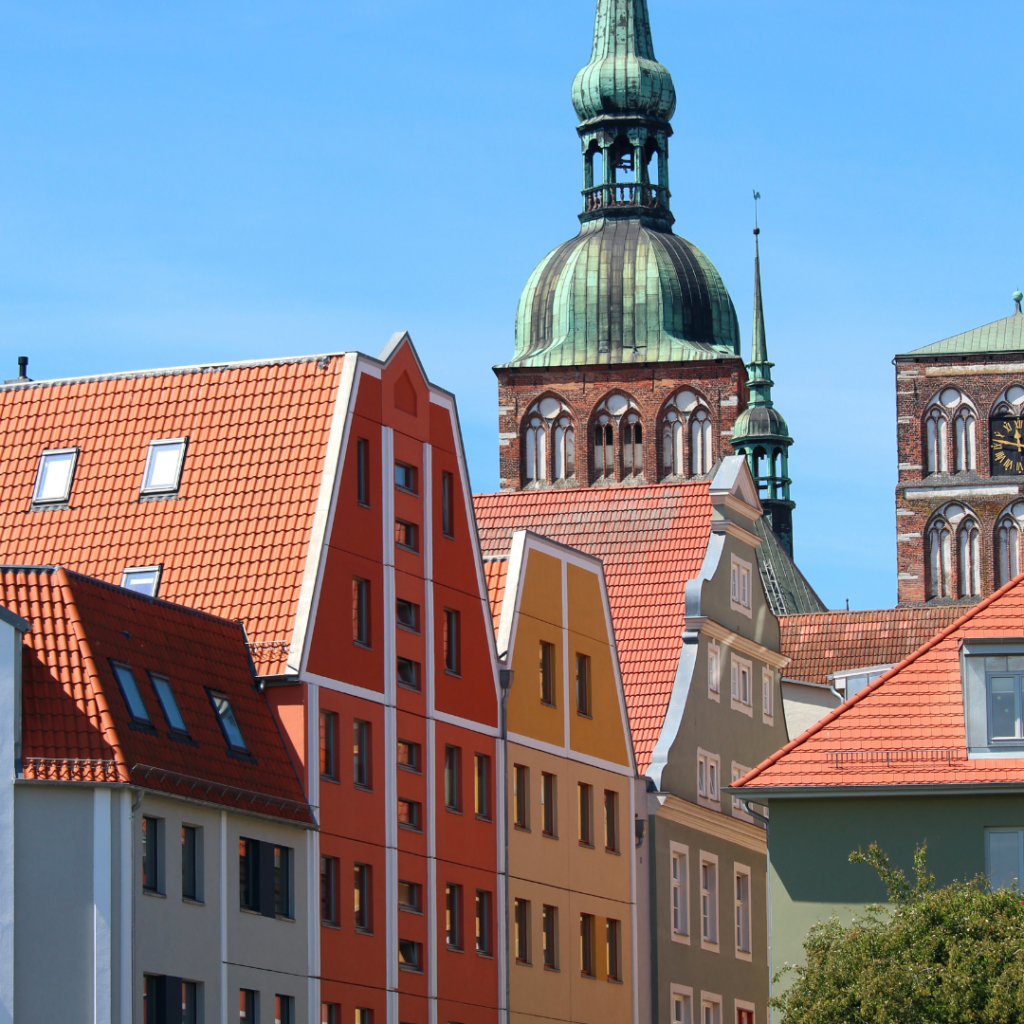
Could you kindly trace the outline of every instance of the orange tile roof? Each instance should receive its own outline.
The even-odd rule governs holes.
[[[1024,574],[977,605],[926,642],[912,654],[751,771],[738,784],[749,790],[780,787],[830,787],[1024,782],[1024,758],[967,758],[959,647],[962,639],[1024,636]]]
[[[485,558],[484,565],[484,571],[495,632],[497,633],[499,626],[509,563],[507,557],[492,557]]]
[[[961,617],[966,609],[961,605],[940,606],[913,606],[867,611],[832,611],[822,613],[780,616],[781,650],[791,660],[784,672],[786,678],[827,685],[829,675],[837,672],[899,662],[942,629]]]
[[[0,447],[4,485],[0,497],[0,564],[61,564],[118,585],[125,566],[163,564],[160,597],[245,622],[261,674],[282,671],[291,637],[343,358],[334,356],[158,371],[0,387]],[[177,499],[140,502],[139,489],[150,440],[183,436],[190,439]],[[30,505],[41,451],[61,447],[81,448],[68,510],[32,511]]]
[[[309,823],[314,821],[267,700],[255,687],[242,628],[237,623],[138,594],[56,567],[0,567],[0,604],[29,622],[32,630],[23,637],[22,755],[25,778],[127,783]],[[134,725],[111,668],[110,660],[130,665],[154,726],[153,731]],[[230,753],[207,693],[208,687],[228,696],[251,757]],[[168,677],[189,732],[188,740],[172,737],[147,671]]]
[[[514,531],[525,528],[603,559],[627,705],[639,772],[645,772],[661,729],[679,661],[685,618],[685,585],[701,568],[710,535],[711,507],[708,481],[642,487],[598,488],[509,492],[475,495],[474,501],[481,544],[486,556],[507,553]]]

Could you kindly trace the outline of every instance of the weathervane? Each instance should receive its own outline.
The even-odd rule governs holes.
[[[755,210],[755,223],[754,234],[758,236],[759,232],[757,213],[758,209],[757,204],[758,200],[761,198],[761,194],[757,191],[753,189],[753,195]]]

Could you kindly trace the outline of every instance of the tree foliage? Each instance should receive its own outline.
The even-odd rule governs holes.
[[[886,886],[891,907],[871,905],[848,926],[842,926],[835,916],[811,929],[804,943],[806,965],[794,967],[785,964],[775,981],[791,971],[796,976],[791,988],[770,1002],[788,1024],[1024,1024],[1024,900],[1016,888],[993,892],[985,875],[939,888],[927,870],[925,845],[915,851],[915,881],[911,885],[902,870],[892,868],[886,855],[873,843],[866,853],[851,853],[850,861],[873,866]]]

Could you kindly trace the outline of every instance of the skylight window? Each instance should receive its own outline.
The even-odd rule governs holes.
[[[69,501],[78,454],[78,448],[67,448],[42,451],[32,501],[35,506],[48,506],[65,504]]]
[[[208,691],[210,699],[218,718],[221,727],[230,748],[240,752],[248,753],[248,749],[237,722],[231,703],[225,695],[212,691]]]
[[[127,589],[153,597],[157,596],[161,575],[162,566],[147,566],[143,567],[129,567],[124,569],[122,576],[121,586]]]
[[[186,438],[155,440],[150,443],[141,491],[142,495],[159,494],[174,494],[179,488],[182,468],[187,442]]]
[[[111,661],[111,666],[125,702],[134,721],[148,725],[152,725],[152,721],[143,699],[132,670],[129,666]]]
[[[188,730],[178,705],[172,688],[168,679],[150,672],[149,676],[158,697],[165,718],[171,731],[188,736]]]

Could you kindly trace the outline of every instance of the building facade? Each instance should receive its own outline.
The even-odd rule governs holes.
[[[492,557],[486,563],[500,656],[512,674],[506,700],[508,841],[509,1005],[512,1022],[527,1024],[548,1020],[589,1022],[638,1020],[635,863],[633,855],[635,808],[639,790],[604,575],[599,560],[526,531],[518,531],[505,556]]]

